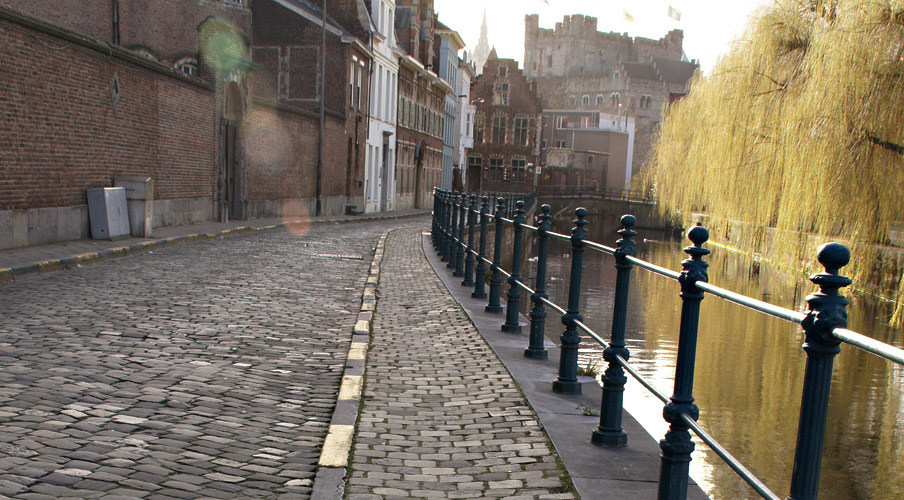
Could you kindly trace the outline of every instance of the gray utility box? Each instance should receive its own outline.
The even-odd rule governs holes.
[[[93,239],[118,239],[128,237],[130,233],[128,214],[126,206],[126,188],[118,187],[110,188],[93,188],[87,189],[87,194],[91,235]]]
[[[152,178],[118,177],[114,179],[114,186],[125,188],[128,209],[128,213],[132,236],[147,238],[152,237],[154,190],[154,182]]]

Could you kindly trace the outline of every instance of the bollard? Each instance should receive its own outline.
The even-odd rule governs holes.
[[[807,357],[797,439],[790,491],[788,500],[816,500],[818,489],[834,358],[840,351],[840,341],[831,334],[835,328],[845,328],[847,324],[846,306],[849,302],[838,293],[840,288],[851,284],[851,279],[838,274],[839,269],[850,262],[850,251],[843,245],[836,243],[827,243],[818,248],[817,259],[826,271],[809,276],[810,281],[819,287],[819,291],[806,297],[808,309],[805,318],[801,323],[805,336],[803,347]]]
[[[500,272],[501,264],[503,218],[505,211],[505,203],[504,198],[500,197],[497,200],[495,217],[494,252],[493,261],[491,266],[492,274],[490,280],[489,297],[488,304],[485,308],[485,312],[497,313],[503,310],[500,303],[501,293],[502,276]]]
[[[620,220],[623,228],[617,232],[621,237],[616,243],[615,257],[617,273],[610,345],[603,351],[603,358],[608,362],[608,366],[602,378],[603,388],[600,415],[600,426],[592,433],[592,442],[599,445],[612,446],[627,446],[627,435],[622,428],[624,386],[628,382],[623,369],[615,357],[619,356],[626,362],[629,358],[629,352],[625,345],[625,332],[630,275],[633,266],[627,257],[635,254],[634,241],[630,239],[637,234],[632,228],[637,223],[633,215],[623,215]]]
[[[691,257],[681,262],[683,270],[678,280],[681,286],[682,306],[674,388],[674,392],[663,411],[663,418],[671,425],[664,439],[660,440],[661,458],[658,498],[662,500],[685,500],[687,495],[689,463],[695,446],[690,437],[689,428],[682,418],[682,414],[686,414],[696,421],[700,415],[692,395],[700,304],[705,294],[694,285],[698,282],[708,282],[707,270],[708,264],[701,259],[711,251],[702,248],[702,244],[708,240],[709,232],[701,226],[694,226],[688,233],[688,238],[693,242],[693,246],[684,247],[684,251]]]
[[[548,232],[551,227],[551,218],[549,214],[551,207],[545,203],[541,208],[538,227],[538,258],[535,287],[535,291],[531,296],[533,307],[530,313],[531,320],[530,325],[529,344],[524,353],[524,357],[536,359],[548,359],[548,353],[544,346],[546,312],[542,299],[547,299],[548,295],[545,291],[546,272],[548,253],[548,243],[549,237]]]
[[[471,295],[474,298],[486,298],[485,285],[487,265],[486,264],[486,244],[487,222],[489,211],[488,203],[490,199],[485,195],[482,200],[480,215],[480,231],[479,252],[477,261],[475,283],[475,288]]]
[[[463,269],[465,256],[464,253],[464,230],[466,222],[466,213],[468,202],[468,195],[462,192],[458,208],[459,216],[458,236],[457,237],[455,251],[456,252],[455,263],[453,274],[454,277],[462,277],[464,273]]]
[[[508,281],[510,287],[507,294],[506,320],[500,330],[510,333],[520,333],[523,327],[519,323],[519,307],[522,294],[519,284],[521,280],[520,272],[523,234],[524,212],[524,202],[520,200],[516,202],[513,222],[514,232],[513,255],[512,271]]]
[[[449,244],[447,245],[448,251],[448,262],[446,267],[454,270],[456,255],[456,233],[458,225],[458,211],[457,207],[459,198],[459,194],[457,192],[453,192],[451,202],[449,207],[451,214],[451,223],[449,229]]]
[[[553,391],[565,394],[578,394],[582,392],[581,383],[577,381],[577,367],[578,347],[581,340],[575,321],[582,321],[582,317],[579,313],[580,290],[582,266],[582,259],[584,248],[583,241],[586,237],[587,233],[585,217],[586,209],[582,207],[575,210],[576,219],[572,222],[576,225],[571,232],[572,256],[568,306],[566,310],[566,314],[562,316],[562,322],[566,327],[565,331],[560,338],[561,344],[558,376],[553,385]]]
[[[460,285],[474,287],[474,265],[475,261],[474,254],[474,238],[476,217],[477,205],[477,196],[471,193],[470,198],[470,204],[467,211],[468,231],[468,238],[465,261],[464,278]]]

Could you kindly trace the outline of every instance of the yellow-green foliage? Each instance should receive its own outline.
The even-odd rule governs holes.
[[[840,240],[852,246],[853,263],[842,271],[855,280],[855,286],[882,291],[889,297],[901,297],[900,269],[877,247],[887,244],[890,225],[904,219],[904,0],[842,0],[830,1],[778,0],[756,13],[743,36],[713,69],[711,75],[695,81],[688,96],[669,110],[644,181],[655,190],[664,213],[688,216],[695,212],[708,213],[714,240],[729,238],[749,251],[768,252],[792,266],[814,269],[812,241]]]

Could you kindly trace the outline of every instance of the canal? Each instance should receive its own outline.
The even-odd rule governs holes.
[[[787,495],[790,483],[805,362],[801,345],[804,338],[798,326],[707,295],[702,304],[694,392],[702,426],[782,498]],[[846,345],[842,345],[842,353],[836,357],[820,486],[820,499],[904,499],[904,368]],[[679,284],[635,267],[632,271],[627,330],[632,365],[665,394],[672,394],[680,311]],[[790,309],[803,310],[804,297],[816,289],[805,277],[707,243],[710,283]],[[581,311],[588,325],[607,339],[610,334],[615,275],[614,258],[589,249],[585,254]],[[756,494],[698,439],[690,470],[693,477],[714,500],[756,498]],[[899,347],[904,345],[902,334],[885,326],[892,309],[888,303],[845,290],[851,303],[848,307],[849,328]],[[664,232],[638,229],[637,257],[678,271],[688,240],[669,239]],[[630,377],[625,396],[626,409],[658,440],[668,429],[661,415],[663,405]],[[562,306],[567,303],[570,246],[551,239],[548,290],[551,299]],[[617,220],[589,217],[590,239],[612,247],[617,237]],[[603,365],[600,347],[585,338],[580,355],[581,367],[595,369]],[[555,231],[570,235],[570,217],[562,215]],[[523,276],[531,287],[536,263],[528,262]],[[563,328],[556,318],[549,317],[547,333]],[[530,256],[536,256],[536,238],[527,239]]]

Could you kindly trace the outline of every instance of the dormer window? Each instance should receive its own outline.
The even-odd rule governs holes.
[[[186,57],[179,60],[175,62],[174,67],[177,71],[190,76],[198,76],[198,67],[197,62],[194,58]]]
[[[507,66],[498,66],[498,73],[497,73],[499,78],[506,78],[507,76]]]

